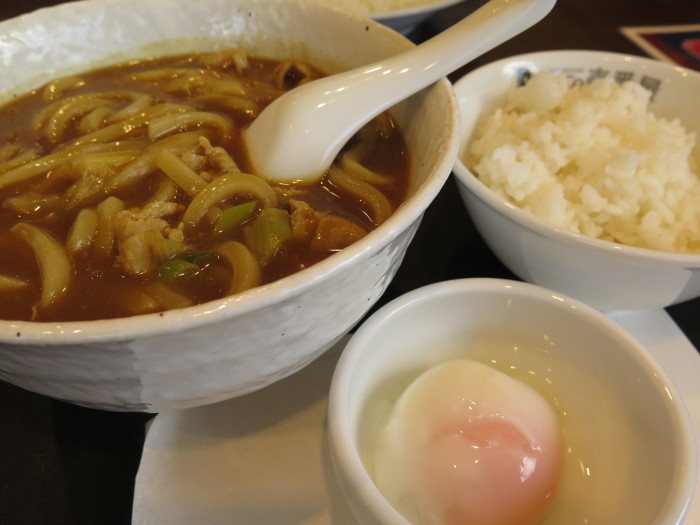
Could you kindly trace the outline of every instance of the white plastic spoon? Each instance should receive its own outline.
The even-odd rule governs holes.
[[[540,21],[553,7],[556,0],[491,0],[487,4],[445,31],[422,44],[392,57],[342,73],[326,77],[293,89],[266,107],[243,134],[253,166],[257,174],[277,182],[312,182],[321,178],[342,147],[363,125],[386,109],[424,88]]]

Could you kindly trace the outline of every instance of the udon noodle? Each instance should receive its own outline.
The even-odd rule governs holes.
[[[299,271],[350,245],[384,222],[406,196],[409,168],[403,138],[387,113],[365,126],[344,149],[318,185],[274,184],[251,172],[240,132],[268,103],[285,91],[320,76],[320,72],[298,61],[275,61],[252,57],[237,48],[222,51],[136,61],[54,81],[0,108],[0,318],[44,321],[86,320],[121,317],[189,306],[247,290]]]

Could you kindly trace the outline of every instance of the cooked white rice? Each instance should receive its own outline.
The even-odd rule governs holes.
[[[695,133],[688,132],[678,119],[666,120],[654,116],[648,108],[651,93],[633,81],[620,84],[609,78],[600,79],[584,86],[570,89],[563,75],[540,73],[531,78],[526,86],[512,89],[508,94],[507,103],[488,116],[481,124],[464,160],[484,183],[515,204],[541,218],[575,232],[625,244],[673,252],[700,252],[700,180],[693,150],[696,140]]]

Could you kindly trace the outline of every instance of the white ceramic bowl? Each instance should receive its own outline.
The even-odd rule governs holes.
[[[521,279],[564,293],[602,310],[626,310],[662,307],[697,297],[700,293],[700,254],[676,254],[620,245],[573,233],[548,223],[515,206],[484,185],[458,158],[454,171],[463,200],[478,231],[497,257]],[[455,84],[462,117],[461,130],[462,151],[469,142],[480,116],[501,104],[506,90],[515,85],[525,72],[548,70],[564,73],[584,81],[599,72],[632,74],[634,80],[659,81],[658,88],[650,107],[657,115],[668,118],[679,117],[689,130],[700,131],[700,106],[696,102],[700,84],[700,74],[659,61],[615,53],[576,51],[554,51],[515,56],[486,65],[466,75]]]
[[[440,10],[445,9],[458,3],[463,0],[395,0],[388,2],[369,0],[315,0],[323,3],[350,11],[373,19],[403,34],[407,34],[419,24]]]
[[[157,412],[206,404],[254,391],[298,370],[328,348],[355,325],[384,292],[397,269],[424,212],[449,175],[458,147],[458,111],[450,84],[445,80],[391,109],[407,139],[414,171],[408,200],[382,226],[351,247],[298,274],[236,296],[185,309],[116,320],[57,324],[0,321],[0,379],[39,393],[91,407],[116,410]],[[133,57],[209,48],[222,41],[248,48],[255,54],[279,58],[293,55],[331,72],[381,59],[413,45],[397,33],[371,20],[302,0],[203,0],[191,3],[174,0],[88,0],[46,9],[0,24],[1,93],[6,97],[37,85],[48,77]]]
[[[462,1],[463,0],[438,0],[426,2],[405,2],[399,7],[393,10],[387,10],[376,12],[372,12],[369,16],[375,20],[380,22],[404,34],[408,34],[412,30],[419,24],[442,9],[446,9]]]
[[[696,448],[692,428],[685,407],[669,379],[639,343],[601,313],[584,304],[529,283],[492,279],[463,279],[429,285],[399,297],[371,316],[353,335],[341,355],[331,383],[328,413],[328,428],[331,457],[340,486],[360,524],[409,525],[383,496],[372,481],[371,449],[378,432],[400,392],[423,371],[433,365],[456,357],[482,361],[532,386],[555,406],[564,434],[565,455],[563,476],[553,507],[541,524],[594,525],[680,525],[694,495],[697,472]]]

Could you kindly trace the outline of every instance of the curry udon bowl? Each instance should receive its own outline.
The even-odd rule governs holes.
[[[700,130],[700,107],[693,102],[700,84],[700,74],[671,64],[645,58],[607,52],[583,51],[553,51],[520,55],[500,60],[472,71],[456,82],[455,89],[461,108],[461,149],[454,171],[464,203],[481,236],[499,259],[521,279],[561,292],[602,310],[632,310],[664,307],[700,296],[700,255],[696,253],[677,253],[621,244],[571,231],[539,217],[521,208],[486,185],[467,162],[465,154],[482,119],[505,101],[505,92],[520,82],[524,75],[546,71],[566,74],[573,82],[583,83],[601,74],[643,83],[656,89],[648,111],[670,120],[678,117],[690,132]],[[525,176],[534,178],[536,174],[530,172]],[[693,154],[698,155],[697,145]]]
[[[391,109],[405,137],[413,168],[408,197],[389,219],[356,243],[298,273],[230,297],[187,308],[118,319],[60,323],[0,321],[0,378],[23,388],[69,402],[102,409],[151,412],[202,405],[252,392],[288,375],[305,366],[350,330],[382,295],[396,271],[425,210],[450,173],[457,150],[458,109],[449,83],[445,79]],[[57,76],[135,58],[217,48],[222,45],[243,47],[258,56],[302,59],[330,73],[371,62],[412,46],[408,40],[378,23],[336,9],[296,0],[208,0],[186,3],[175,0],[87,0],[42,10],[0,24],[0,37],[3,41],[0,88],[5,100]]]

